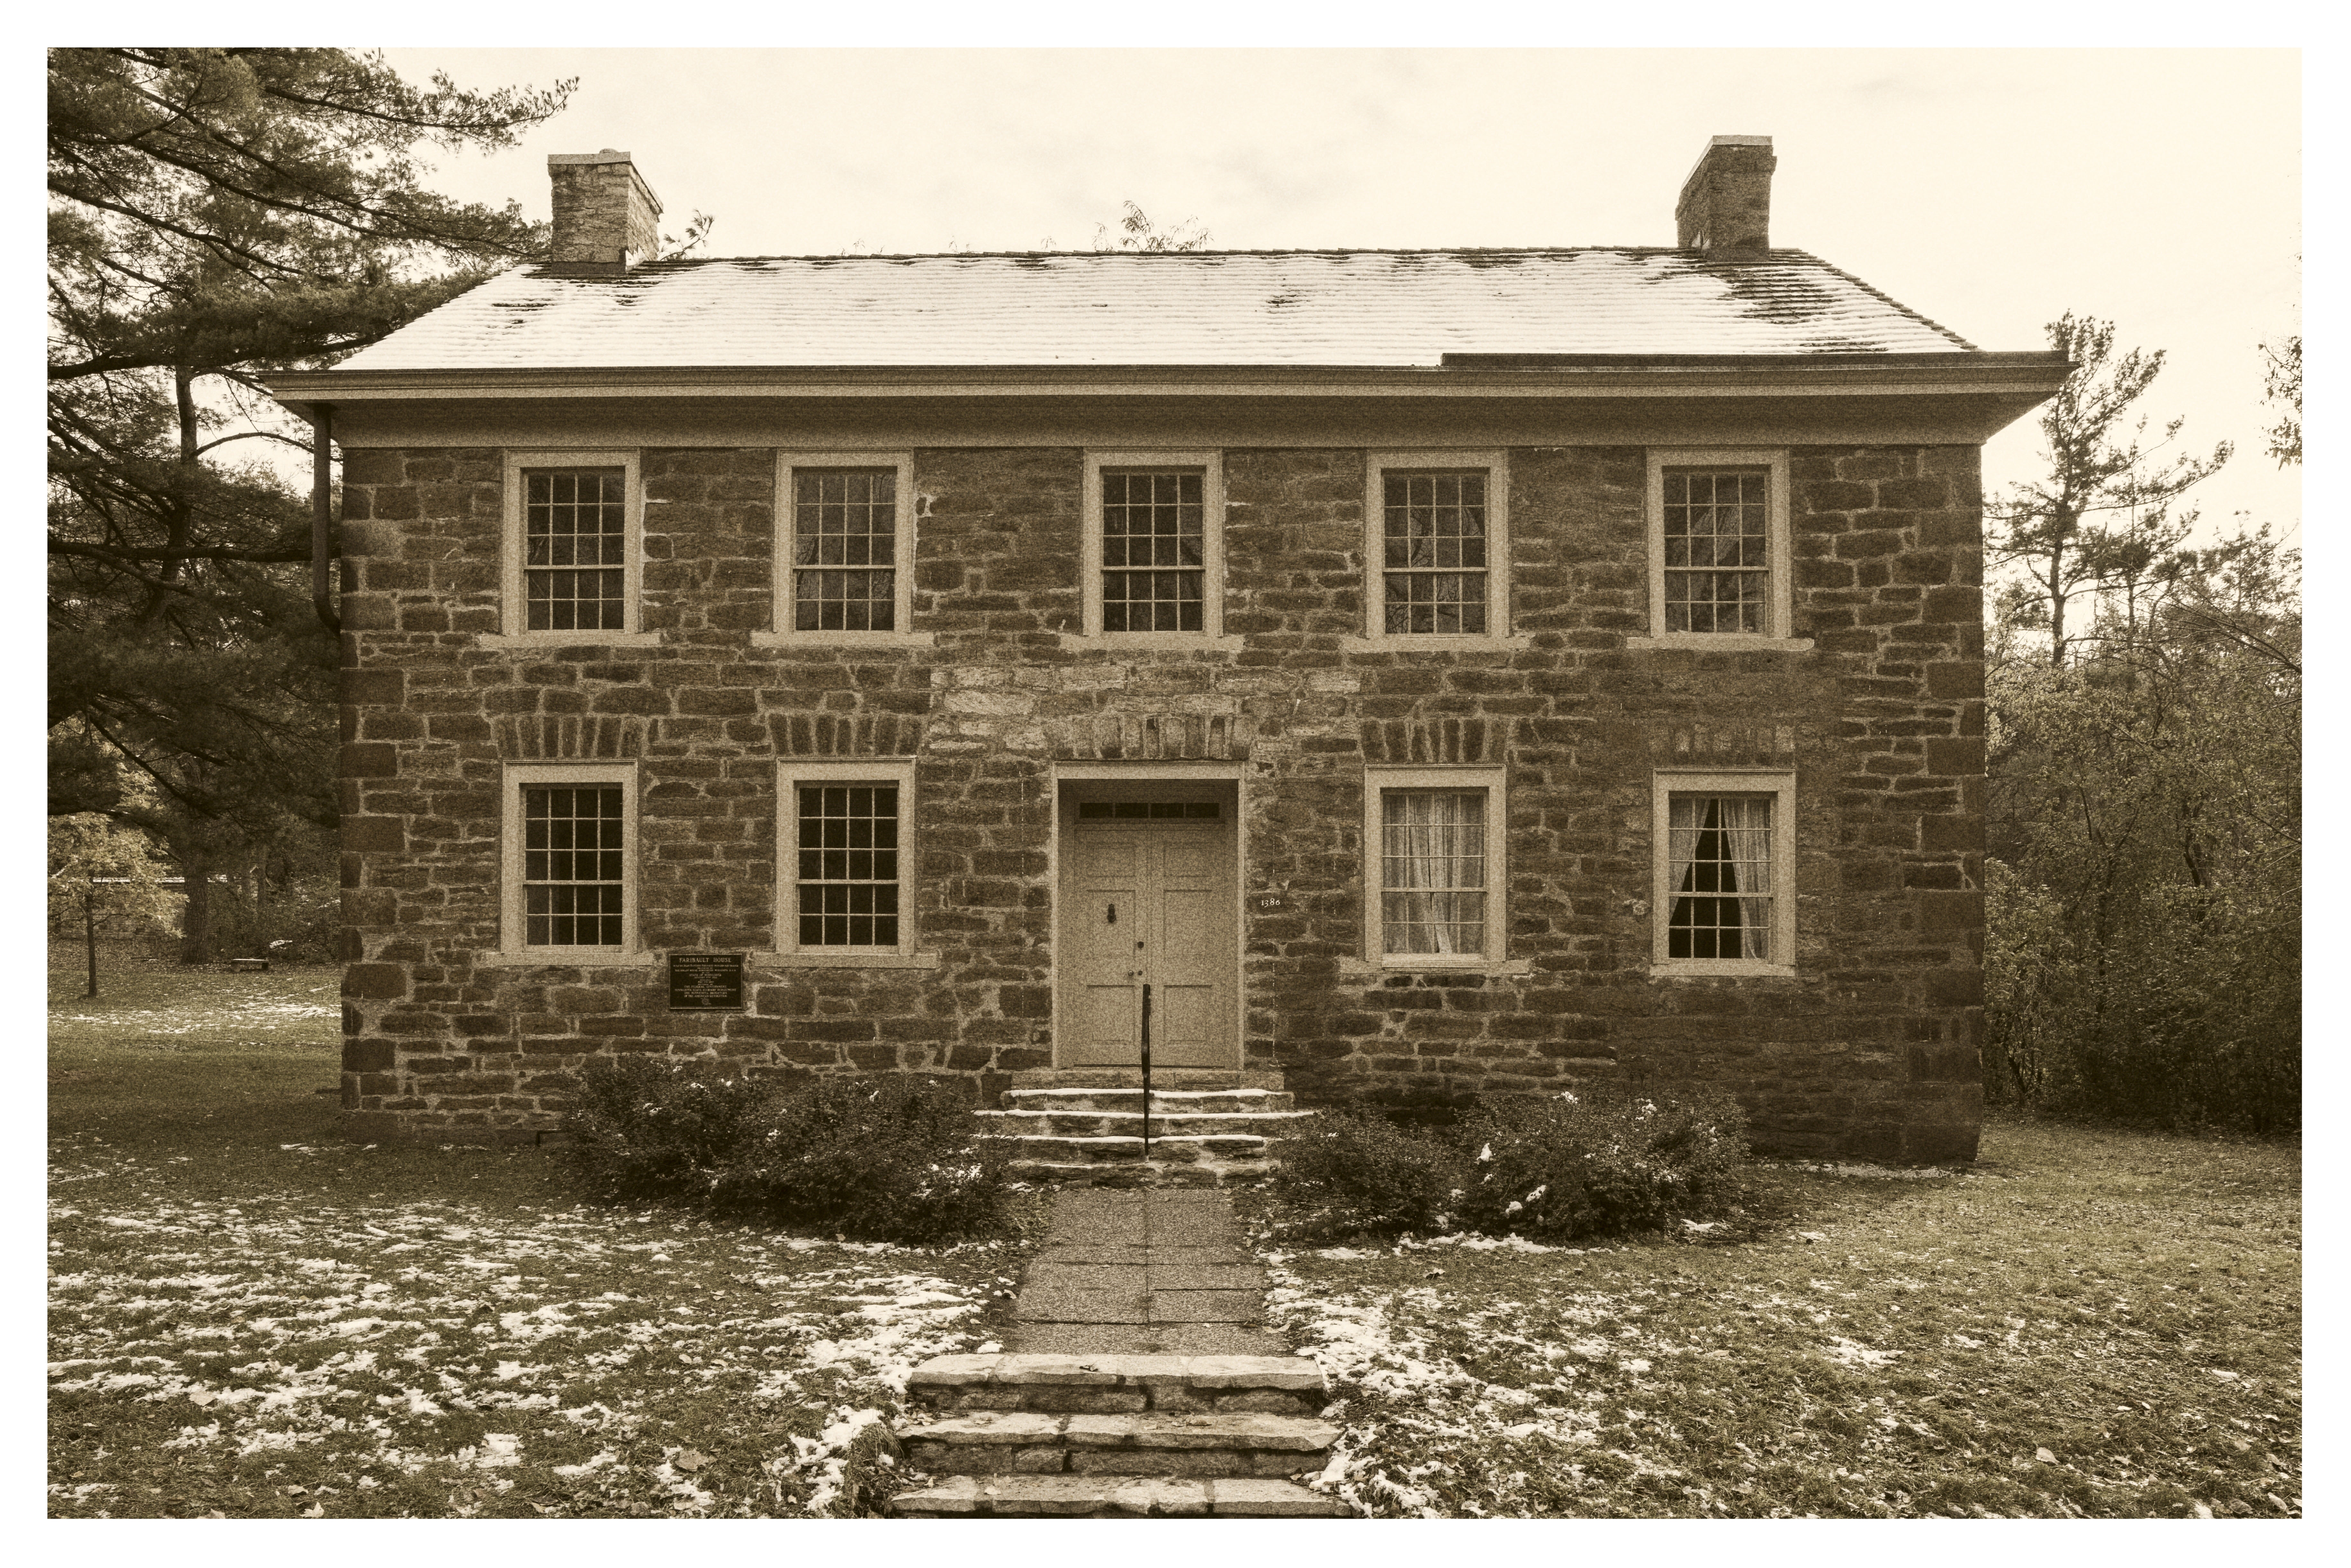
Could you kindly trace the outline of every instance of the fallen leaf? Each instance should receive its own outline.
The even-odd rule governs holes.
[[[679,1453],[673,1462],[678,1469],[690,1473],[698,1469],[707,1463],[706,1458],[696,1450],[689,1448]]]
[[[2214,1517],[2211,1510],[2208,1504],[2199,1500],[2194,1502],[2193,1508],[2196,1517],[2209,1520]]]
[[[302,1511],[299,1517],[310,1519],[319,1518],[323,1516],[323,1506],[318,1503],[313,1503],[309,1508]]]
[[[2034,1458],[2043,1464],[2055,1464],[2056,1457],[2047,1447],[2040,1447],[2035,1449]]]

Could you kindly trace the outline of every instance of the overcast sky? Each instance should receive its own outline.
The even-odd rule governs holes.
[[[1218,248],[1672,244],[1673,197],[1710,134],[1755,132],[1775,138],[1772,243],[1811,251],[1989,350],[2043,348],[2044,323],[2066,310],[2114,319],[2121,343],[2167,350],[2168,364],[2143,407],[2161,421],[2184,415],[2183,444],[2234,441],[2239,455],[2200,495],[2209,520],[2242,511],[2286,528],[2299,523],[2298,479],[2262,456],[2260,343],[2300,330],[2300,66],[2292,51],[1463,51],[393,49],[389,58],[413,78],[444,68],[467,87],[580,79],[568,110],[507,153],[448,160],[436,181],[450,194],[549,211],[545,155],[615,147],[633,153],[678,234],[695,209],[716,214],[710,253],[725,256],[1086,247],[1129,198],[1163,223],[1198,217]],[[2037,438],[2027,422],[1995,438],[1986,460],[1993,482],[2033,472]]]

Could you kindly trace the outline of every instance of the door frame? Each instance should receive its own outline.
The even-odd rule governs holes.
[[[1232,800],[1231,851],[1232,947],[1229,963],[1233,987],[1228,1069],[1241,1070],[1248,1010],[1242,988],[1246,931],[1245,869],[1248,863],[1245,831],[1249,789],[1246,765],[1240,762],[1141,760],[1131,762],[1054,763],[1048,780],[1050,807],[1046,874],[1051,899],[1051,946],[1047,977],[1051,1008],[1052,1056],[1056,1068],[1065,1067],[1061,1025],[1064,904],[1061,848],[1065,832],[1074,832],[1076,823],[1067,813],[1069,785],[1112,783],[1136,797],[1146,797],[1159,786],[1230,785]]]

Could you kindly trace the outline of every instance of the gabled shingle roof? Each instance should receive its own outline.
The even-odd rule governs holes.
[[[354,371],[977,366],[1436,366],[1443,354],[1778,354],[1966,352],[1975,346],[1805,252],[1776,249],[1735,261],[1666,247],[1520,250],[1114,253],[758,258],[651,263],[618,278],[563,277],[525,267],[486,282],[339,366]]]

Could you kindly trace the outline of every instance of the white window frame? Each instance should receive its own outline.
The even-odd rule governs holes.
[[[640,946],[641,865],[642,858],[640,769],[635,762],[560,761],[504,764],[501,772],[501,913],[499,957],[507,962],[553,965],[607,965],[644,962]],[[561,787],[570,785],[618,785],[623,789],[623,941],[618,946],[528,945],[525,912],[525,789],[532,787]]]
[[[1225,580],[1225,502],[1221,451],[1209,449],[1090,450],[1085,451],[1081,491],[1081,568],[1083,635],[1106,646],[1183,649],[1239,646],[1239,638],[1228,638],[1223,632]],[[1103,473],[1113,469],[1176,470],[1199,469],[1203,475],[1203,628],[1197,632],[1105,632],[1102,590],[1103,559],[1102,521]]]
[[[912,631],[913,586],[917,533],[913,457],[909,451],[783,451],[778,452],[773,531],[771,631],[752,632],[750,641],[757,646],[815,645],[930,645],[935,640],[931,633]],[[799,470],[892,468],[895,473],[893,630],[802,631],[794,627],[794,580],[793,543],[796,522],[796,476]]]
[[[1792,568],[1789,455],[1785,448],[1649,448],[1645,498],[1650,634],[1627,640],[1631,646],[1728,650],[1805,650],[1813,641],[1792,636]],[[1665,471],[1683,467],[1762,467],[1768,470],[1765,610],[1766,631],[1760,632],[1667,631],[1667,572],[1665,541]]]
[[[632,449],[579,449],[507,450],[504,452],[501,550],[501,631],[482,639],[490,645],[595,645],[654,646],[660,643],[659,633],[643,630],[643,487],[639,451]],[[525,586],[527,470],[613,467],[623,469],[624,528],[623,564],[624,577],[623,625],[622,629],[529,630]]]
[[[1364,776],[1364,922],[1366,964],[1387,970],[1483,969],[1503,963],[1507,956],[1508,891],[1506,769],[1487,767],[1387,768],[1366,768]],[[1474,954],[1386,953],[1384,912],[1383,796],[1387,793],[1414,791],[1482,792],[1486,798],[1484,828],[1487,904],[1484,950]]]
[[[1650,971],[1654,977],[1795,976],[1795,774],[1783,770],[1722,770],[1658,769],[1653,773],[1653,950]],[[1771,836],[1772,910],[1770,940],[1774,960],[1667,957],[1675,890],[1670,886],[1669,807],[1673,795],[1769,795],[1774,800]]]
[[[860,758],[820,761],[791,758],[778,764],[775,943],[773,960],[799,967],[856,967],[929,966],[933,957],[916,952],[914,883],[916,856],[914,764],[905,758]],[[798,794],[800,785],[865,784],[894,786],[899,791],[898,841],[899,942],[889,946],[802,946],[799,940],[798,883]]]
[[[1510,481],[1507,449],[1374,450],[1366,454],[1364,589],[1365,640],[1388,649],[1485,647],[1511,641],[1511,546],[1509,507]],[[1389,633],[1384,627],[1384,476],[1389,470],[1479,470],[1487,475],[1487,631],[1480,633]]]

